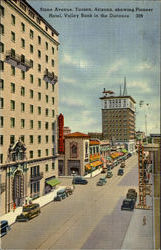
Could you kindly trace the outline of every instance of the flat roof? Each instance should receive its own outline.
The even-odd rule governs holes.
[[[120,99],[129,98],[135,103],[136,103],[134,99],[130,96],[104,96],[99,98],[100,99]]]

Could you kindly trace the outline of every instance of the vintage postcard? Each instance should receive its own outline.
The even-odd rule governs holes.
[[[161,1],[91,0],[49,0],[45,1],[31,0],[0,0],[0,169],[0,249],[147,249],[160,249],[160,193],[161,189],[160,174],[160,49],[161,42],[160,33]]]

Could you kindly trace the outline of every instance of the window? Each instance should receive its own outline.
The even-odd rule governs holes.
[[[49,115],[49,111],[46,107],[45,111],[45,115],[48,116]]]
[[[0,154],[0,163],[3,163],[3,154]]]
[[[2,128],[4,124],[4,117],[2,116],[0,116],[0,128]]]
[[[34,14],[30,9],[29,12],[28,12],[30,16],[34,19],[35,15]]]
[[[46,82],[46,89],[48,89],[48,82]]]
[[[21,28],[22,32],[25,32],[25,24],[23,23],[21,23]]]
[[[38,16],[36,19],[37,23],[41,24],[41,20]]]
[[[3,35],[4,33],[4,25],[0,24],[0,34]]]
[[[41,100],[41,94],[42,93],[38,92],[38,100]]]
[[[14,43],[15,41],[15,33],[13,32],[11,32],[11,39]]]
[[[45,128],[47,131],[49,127],[49,123],[47,122],[45,122]]]
[[[41,58],[41,52],[42,51],[38,50],[38,57]]]
[[[10,135],[10,144],[14,144],[15,142],[15,136],[14,135]]]
[[[34,48],[33,50],[33,45],[30,44],[30,53],[34,53],[33,52]]]
[[[52,103],[54,106],[54,97],[52,97]]]
[[[32,69],[33,67],[33,60],[30,59],[30,65]]]
[[[54,66],[54,62],[53,58],[51,62],[52,66],[53,68]]]
[[[0,145],[3,145],[3,135],[0,135]]]
[[[24,112],[25,110],[25,103],[21,103],[21,112]]]
[[[15,127],[15,118],[11,117],[10,120],[10,127],[13,128]]]
[[[48,31],[48,27],[46,26],[45,25],[45,30]]]
[[[52,143],[55,143],[55,137],[56,136],[52,135]]]
[[[21,96],[25,96],[25,87],[21,87]]]
[[[21,55],[21,62],[24,63],[25,63],[25,57],[22,53]]]
[[[41,42],[41,38],[42,37],[38,36],[38,43],[40,46]]]
[[[41,157],[41,150],[38,150],[38,157]]]
[[[41,129],[41,121],[38,121],[38,129]]]
[[[33,98],[34,94],[33,90],[30,89],[30,98]]]
[[[52,92],[54,92],[54,85],[52,85]]]
[[[42,114],[41,113],[41,107],[39,105],[38,110],[38,115]]]
[[[34,33],[31,29],[30,31],[30,38],[33,39],[34,35]]]
[[[54,171],[55,167],[55,163],[52,163],[52,168]]]
[[[46,54],[45,58],[47,64],[48,62],[48,56]]]
[[[52,110],[52,117],[56,116],[55,115],[55,110]]]
[[[4,62],[2,61],[0,61],[0,71],[4,71]]]
[[[38,144],[42,143],[41,142],[41,135],[38,135]]]
[[[48,103],[49,99],[48,95],[45,96],[46,100],[46,103]]]
[[[25,120],[23,119],[21,119],[21,128],[25,128]]]
[[[29,151],[29,157],[32,158],[33,158],[33,151]]]
[[[30,129],[33,129],[33,124],[34,124],[33,120],[30,120]]]
[[[10,103],[11,110],[15,110],[15,101],[11,100]]]
[[[13,15],[11,15],[11,24],[14,25],[15,25],[15,20],[16,22],[15,17],[14,15]]]
[[[15,83],[11,83],[11,93],[15,93]]]
[[[44,151],[46,152],[46,156],[50,155],[49,154],[49,150],[47,149]]]
[[[1,41],[0,43],[0,53],[3,53],[4,51],[4,45]]]
[[[48,164],[45,164],[45,171],[48,172]]]
[[[15,67],[13,66],[11,66],[11,74],[14,75],[15,75]]]
[[[33,105],[30,105],[30,113],[33,113],[34,108]]]
[[[25,48],[25,41],[22,37],[21,39],[21,47],[24,48]]]
[[[0,5],[0,17],[3,17],[4,15],[4,7]]]
[[[38,64],[38,71],[41,72],[41,66],[42,65]]]
[[[25,72],[21,70],[21,79],[23,79],[24,81],[25,77]]]
[[[20,139],[24,144],[25,140],[25,137],[26,136],[22,135],[21,134]]]
[[[41,80],[42,79],[38,78],[38,85],[40,88],[41,84]]]
[[[30,83],[33,83],[34,79],[32,74],[30,74]]]
[[[54,54],[54,47],[52,47],[52,54]]]
[[[46,143],[48,143],[49,139],[49,137],[50,136],[46,135],[45,138]]]
[[[30,134],[29,139],[30,144],[33,144],[33,135],[31,135]]]
[[[4,99],[0,97],[0,109],[3,109],[4,105]]]
[[[4,88],[4,80],[2,79],[0,79],[0,90],[3,90]]]
[[[48,49],[48,43],[46,41],[45,45],[47,51]]]

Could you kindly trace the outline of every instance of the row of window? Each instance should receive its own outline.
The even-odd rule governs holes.
[[[16,22],[16,17],[13,15],[11,15],[11,24],[15,26]],[[34,39],[35,38],[34,35],[34,31],[30,29],[29,33],[29,37],[30,39]],[[24,32],[26,31],[26,26],[22,21],[21,23],[21,31]],[[4,25],[2,24],[0,24],[0,34],[4,34],[5,30],[4,32]],[[1,5],[0,7],[0,15],[1,17],[4,16],[4,9]],[[42,44],[42,38],[39,36],[37,36],[37,40],[39,46],[40,45]],[[49,46],[48,42],[45,42],[45,49],[48,50],[49,48]],[[51,47],[51,51],[53,55],[54,53],[54,47]],[[53,35],[54,35],[53,31],[52,34]],[[46,28],[48,29],[47,25]]]
[[[55,136],[53,135],[51,136],[45,135],[45,142],[48,143],[49,141],[49,137],[53,140],[50,142],[55,143]],[[15,137],[14,135],[10,135],[10,144],[14,144],[16,142]],[[44,138],[40,135],[38,135],[37,138],[37,142],[39,145],[42,141],[42,138]],[[25,137],[26,136],[22,135],[21,134],[20,139],[24,144],[25,142]],[[0,135],[0,140],[2,146],[3,144],[3,135]],[[33,143],[34,139],[34,136],[32,135],[30,135],[30,142],[32,141]]]
[[[16,84],[12,82],[10,84],[11,89],[11,93],[15,93],[16,91]],[[54,87],[53,83],[52,85],[47,82],[45,82],[45,88],[48,89],[49,89],[49,86],[52,86],[52,92],[54,92]],[[3,90],[4,88],[4,80],[2,79],[0,79],[0,90]],[[25,96],[25,87],[21,87],[20,94],[23,96]],[[33,75],[31,73],[30,75],[30,82],[33,83],[34,79]],[[41,87],[41,80],[42,79],[38,78],[38,86]],[[48,99],[48,97],[45,98]],[[8,90],[8,85],[7,88]]]
[[[16,119],[13,117],[11,117],[10,120],[10,128],[15,128],[16,126]],[[25,119],[21,119],[19,124],[21,129],[27,128],[26,127],[26,121]],[[42,128],[42,124],[43,122],[41,121],[37,121],[37,129],[41,130],[40,129]],[[46,130],[49,130],[49,125],[50,123],[48,122],[44,122],[44,124],[46,126],[44,126]],[[30,121],[30,128],[33,129],[34,125],[34,123],[31,119]],[[1,117],[0,122],[1,122],[1,126],[2,128],[4,124],[4,120],[2,116]],[[51,128],[53,131],[55,128],[55,123],[51,123]]]
[[[16,105],[14,100],[11,100],[10,102],[10,106],[11,110],[15,110]],[[4,98],[0,97],[0,109],[3,109],[4,107]],[[34,113],[34,105],[30,104],[29,107],[31,115],[32,114]],[[24,112],[25,110],[25,103],[21,103],[21,111]],[[49,116],[49,110],[47,107],[45,110],[45,115],[48,116]],[[38,115],[41,115],[41,107],[37,107]],[[40,102],[41,98],[41,92],[39,96],[38,94],[38,99]],[[52,97],[52,103],[54,106],[54,97]],[[54,117],[54,110],[52,110],[52,117]],[[48,100],[48,98],[46,98],[46,103],[50,102]],[[49,96],[45,96],[47,97]]]

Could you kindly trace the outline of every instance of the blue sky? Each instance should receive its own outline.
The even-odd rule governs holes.
[[[124,76],[126,75],[128,95],[131,95],[136,101],[136,130],[140,130],[145,131],[145,113],[147,111],[148,133],[159,133],[160,131],[160,66],[160,19],[160,5],[159,1],[86,1],[33,1],[27,1],[60,33],[59,38],[60,43],[59,50],[59,112],[63,113],[65,118],[65,126],[69,126],[72,131],[89,132],[101,132],[101,102],[99,98],[102,94],[103,88],[114,91],[116,96],[119,94],[121,84],[123,89]],[[40,11],[40,7],[47,8],[71,8],[74,10],[69,14],[91,13],[100,15],[101,13],[108,14],[112,12],[81,12],[75,11],[75,7],[84,8],[91,8],[92,10],[96,7],[103,8],[113,8],[113,14],[129,14],[130,18],[108,18],[95,17],[89,18],[64,18],[64,12],[48,12]],[[136,7],[148,9],[152,7],[153,11],[133,12],[114,12],[115,8],[136,8]],[[55,14],[62,13],[62,18],[49,18],[49,13]],[[139,109],[139,101],[144,100],[144,105]],[[143,14],[143,18],[136,18],[136,14]],[[147,103],[151,104],[147,107]]]

